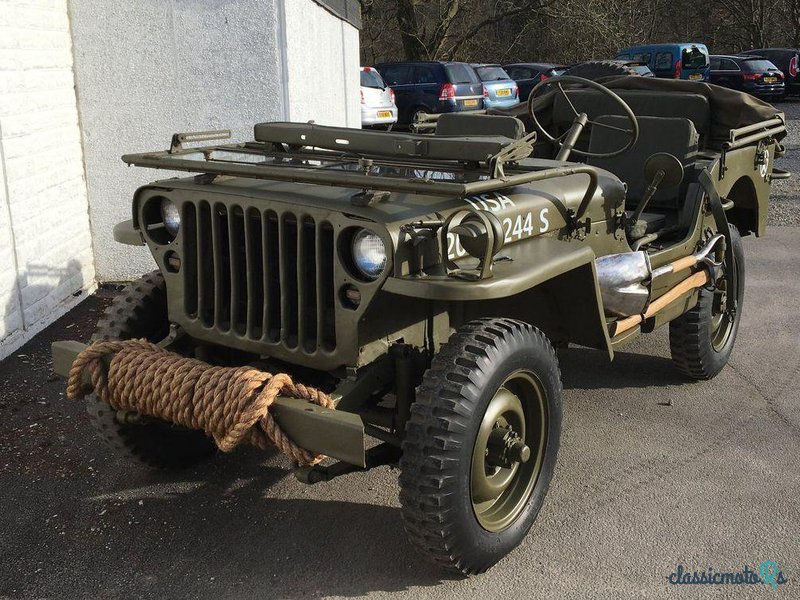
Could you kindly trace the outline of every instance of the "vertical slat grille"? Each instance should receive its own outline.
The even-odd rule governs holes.
[[[195,205],[187,203],[184,210],[184,304],[187,318],[199,320],[204,326],[267,344],[283,344],[286,348],[311,354],[318,350],[331,351],[336,347],[334,288],[334,231],[331,225],[308,214],[201,201]]]

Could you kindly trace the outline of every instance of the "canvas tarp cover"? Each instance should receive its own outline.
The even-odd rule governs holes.
[[[708,99],[710,110],[710,138],[715,141],[724,141],[728,139],[730,130],[765,121],[778,116],[785,122],[783,113],[770,104],[745,93],[702,82],[630,76],[612,76],[596,80],[611,90],[634,90],[651,91],[663,95],[663,102],[680,101],[679,93],[700,94]],[[550,91],[535,99],[534,108],[543,125],[547,126],[556,91]],[[528,113],[527,102],[507,109],[490,111],[494,114],[500,114],[514,116],[522,120],[527,130],[532,131],[533,125]],[[669,93],[676,93],[677,97],[670,100]],[[776,136],[779,140],[784,137],[785,133]]]

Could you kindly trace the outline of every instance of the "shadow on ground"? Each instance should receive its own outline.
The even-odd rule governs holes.
[[[629,352],[615,352],[613,362],[609,361],[607,352],[582,348],[560,349],[558,353],[564,390],[579,390],[637,388],[685,384],[689,380],[679,372],[670,358]]]

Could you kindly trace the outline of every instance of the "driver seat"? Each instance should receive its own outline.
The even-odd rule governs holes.
[[[686,118],[637,116],[640,132],[637,142],[627,151],[621,155],[609,158],[588,157],[586,163],[613,173],[627,185],[626,208],[633,211],[651,182],[645,180],[644,170],[647,159],[655,153],[666,152],[678,158],[688,174],[698,151],[699,136],[692,121]],[[601,127],[593,126],[590,134],[589,151],[601,153],[614,151],[624,146],[629,139],[626,133]],[[673,188],[659,188],[648,204],[647,209],[659,208],[680,211],[685,197],[688,177],[680,185]],[[666,219],[663,212],[644,212],[641,217],[642,223],[636,223],[636,238],[657,231],[665,226]],[[624,129],[631,127],[627,117],[615,115],[604,115],[597,118],[597,122]]]

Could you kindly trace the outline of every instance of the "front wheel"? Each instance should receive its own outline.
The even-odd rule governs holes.
[[[735,226],[730,224],[734,265],[723,262],[723,270],[730,268],[735,269],[737,290],[725,290],[726,281],[723,276],[717,283],[717,287],[712,291],[705,289],[699,291],[698,302],[693,308],[670,323],[669,333],[671,354],[674,362],[680,371],[692,379],[703,380],[711,379],[719,373],[727,363],[732,352],[740,323],[744,293],[745,277],[744,252],[740,235]],[[727,294],[733,294],[737,300],[735,312],[731,313],[725,310]]]
[[[190,467],[215,454],[216,448],[212,440],[200,431],[186,429],[155,419],[142,419],[140,415],[132,413],[122,420],[117,412],[93,393],[87,397],[87,412],[94,427],[113,450],[155,468],[167,469]],[[143,338],[155,343],[161,341],[169,332],[166,290],[163,275],[158,272],[153,272],[132,283],[114,299],[99,321],[91,341]]]
[[[561,430],[561,381],[557,358],[551,344],[539,330],[523,322],[507,319],[483,319],[471,322],[458,330],[434,359],[419,388],[402,446],[400,493],[404,523],[412,543],[438,563],[469,574],[486,571],[518,545],[529,531],[541,508],[555,465]]]

